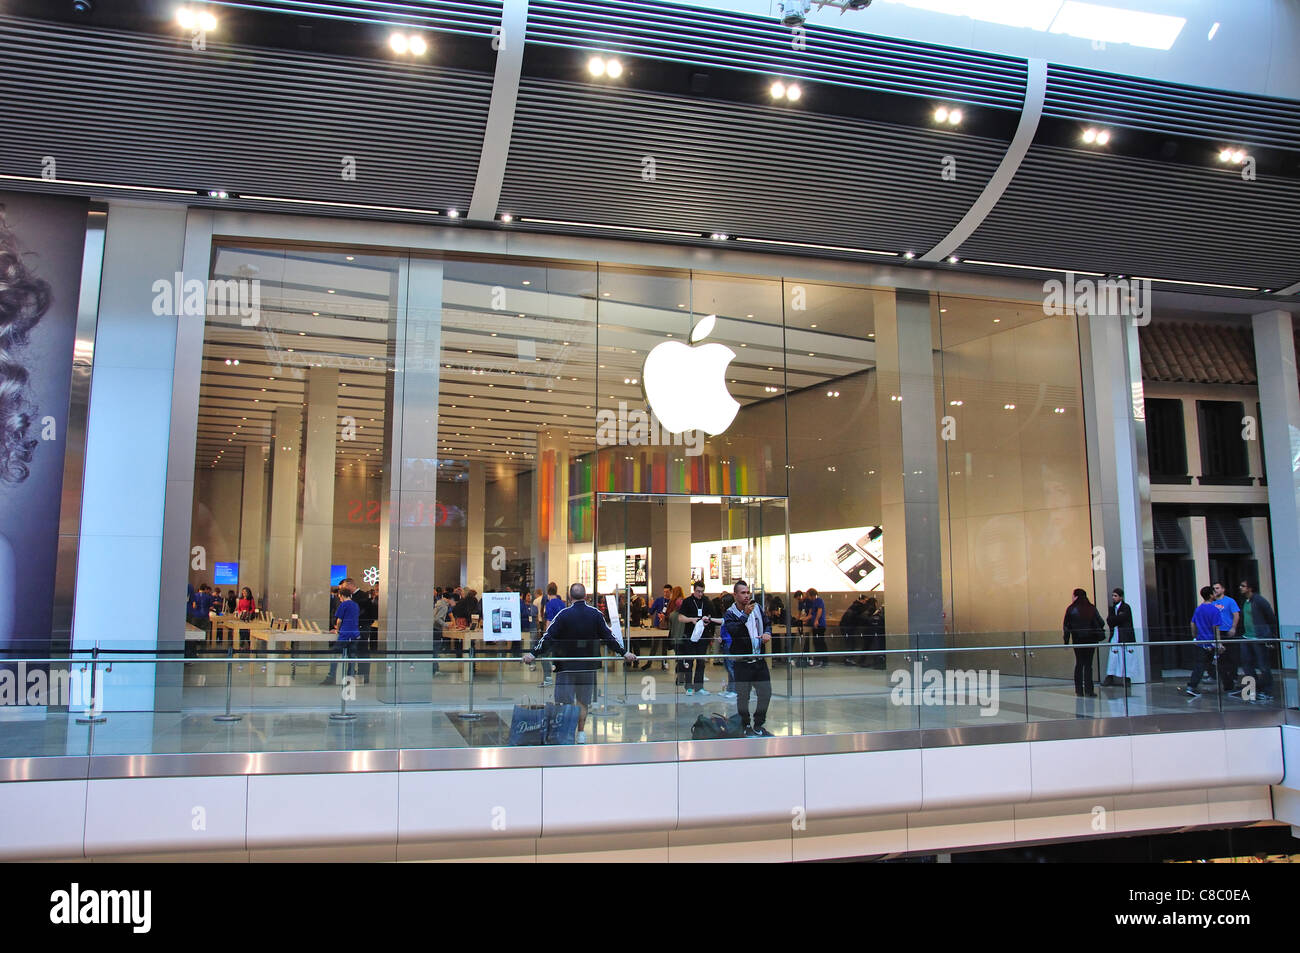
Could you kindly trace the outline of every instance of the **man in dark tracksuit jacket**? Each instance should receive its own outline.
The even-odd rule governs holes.
[[[723,627],[730,640],[728,651],[735,659],[735,687],[738,710],[745,737],[773,737],[764,726],[771,697],[770,672],[762,654],[763,646],[771,641],[770,626],[754,605],[748,584],[741,579],[733,587],[735,602],[727,610],[723,618]],[[756,613],[760,635],[756,638],[750,633],[749,620],[751,613]],[[751,728],[749,697],[751,689],[756,693],[757,699]]]
[[[625,649],[615,638],[601,611],[585,601],[586,593],[583,584],[575,583],[569,589],[570,604],[550,618],[548,626],[540,641],[521,658],[530,665],[538,656],[550,653],[565,661],[555,661],[555,702],[561,704],[579,704],[578,742],[585,741],[585,720],[594,695],[596,672],[600,666],[599,650],[602,642],[630,663],[636,661],[636,656]]]

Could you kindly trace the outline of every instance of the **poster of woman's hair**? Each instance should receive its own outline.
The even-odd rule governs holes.
[[[87,210],[86,201],[0,192],[0,650],[9,654],[46,653],[52,641],[67,637],[52,631],[67,423]]]

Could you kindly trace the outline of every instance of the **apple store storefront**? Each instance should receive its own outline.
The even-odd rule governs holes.
[[[581,581],[605,606],[610,595],[639,654],[670,654],[669,633],[653,628],[652,604],[668,586],[688,594],[697,580],[714,599],[744,578],[775,615],[778,651],[846,651],[838,622],[860,595],[876,600],[889,648],[1055,643],[1072,588],[1106,589],[1094,569],[1079,322],[1073,314],[1045,315],[1039,288],[1023,281],[1021,300],[905,290],[826,278],[869,273],[862,266],[755,255],[714,256],[657,246],[522,236],[524,254],[373,250],[375,245],[212,237],[209,284],[232,292],[209,306],[202,332],[195,455],[187,582],[232,595],[248,587],[257,614],[188,619],[188,637],[225,650],[266,649],[251,678],[251,704],[294,704],[293,693],[332,679],[307,653],[328,650],[338,582],[370,591],[375,645],[359,690],[377,703],[436,700],[439,689],[464,695],[471,664],[483,698],[515,698],[546,676],[513,660],[440,664],[438,677],[400,653],[429,649],[438,587],[472,589],[477,596],[468,631],[446,622],[440,655],[497,659],[494,631],[530,621],[518,595]],[[187,666],[182,706],[218,703],[224,669]],[[823,602],[829,642],[799,624],[800,595]],[[1056,652],[1044,665],[1069,682],[1070,661]],[[673,661],[645,663],[671,690]],[[540,257],[551,249],[579,250],[595,261]],[[711,262],[710,267],[670,267],[674,259]]]

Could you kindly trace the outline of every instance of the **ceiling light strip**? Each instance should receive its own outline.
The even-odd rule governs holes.
[[[797,247],[831,251],[838,251],[892,257],[900,257],[900,253],[851,247],[799,242],[738,237],[734,241],[746,243],[766,244],[787,247]]]
[[[436,210],[351,203],[334,202],[328,201],[253,195],[238,193],[236,198],[242,200],[271,202],[288,204],[364,210],[400,212],[437,216],[443,214]]]
[[[567,227],[598,229],[621,231],[627,231],[697,238],[701,237],[700,233],[683,231],[630,226],[614,225],[524,217],[520,217],[517,221],[526,223]]]
[[[1089,271],[1078,269],[1067,269],[1025,265],[969,259],[963,259],[965,264],[1045,272],[1052,273],[1069,273],[1099,277],[1104,277],[1105,273]]]
[[[54,185],[68,185],[88,187],[192,196],[196,194],[196,190],[191,189],[187,190],[133,185],[123,185],[97,182],[57,179],[48,179],[41,177],[0,174],[0,180],[18,181],[49,184]]]
[[[1133,276],[1133,280],[1142,281],[1149,281],[1154,283],[1171,284],[1199,287],[1257,292],[1261,290],[1257,287],[1210,283],[1148,277]]]

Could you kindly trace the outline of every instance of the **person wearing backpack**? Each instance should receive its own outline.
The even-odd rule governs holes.
[[[1074,646],[1075,659],[1074,676],[1076,696],[1097,697],[1094,689],[1093,672],[1097,644],[1104,639],[1105,623],[1083,589],[1074,589],[1072,603],[1067,609],[1063,620],[1064,644]]]

